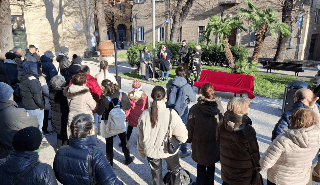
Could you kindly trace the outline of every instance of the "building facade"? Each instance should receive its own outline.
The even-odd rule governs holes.
[[[287,46],[286,59],[313,60],[320,60],[319,52],[320,46],[319,34],[320,30],[320,23],[319,19],[320,9],[320,0],[307,0],[299,4],[301,10],[297,15],[297,21],[291,25],[292,38],[289,39]],[[194,2],[193,6],[190,11],[180,30],[178,42],[182,40],[193,41],[201,41],[200,35],[206,28],[210,16],[215,15],[219,16],[224,15],[233,16],[237,16],[237,10],[241,7],[247,7],[245,0],[218,0],[200,0]],[[135,41],[139,43],[147,43],[152,42],[152,0],[134,0],[134,3],[132,12]],[[156,41],[163,42],[161,41],[169,40],[172,23],[171,17],[175,6],[175,1],[169,0],[156,0],[155,16],[156,22]],[[248,31],[244,32],[237,30],[232,30],[229,43],[233,45],[241,44],[250,50],[250,55],[252,54],[255,43],[255,32],[250,29],[250,22],[244,19],[244,25]],[[278,40],[269,34],[265,39],[260,58],[273,58],[276,52]],[[278,17],[280,21],[282,8],[277,0],[269,0],[262,3],[258,0],[252,0],[259,8],[264,9],[269,6],[274,10],[278,12]],[[212,36],[212,40],[218,43],[219,39],[215,36]]]

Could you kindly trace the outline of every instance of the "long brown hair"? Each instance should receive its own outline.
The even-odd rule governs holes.
[[[102,69],[104,73],[104,80],[105,78],[105,74],[106,76],[105,71],[106,70],[108,66],[108,62],[103,60],[103,61],[100,62],[100,69],[99,71],[100,73]]]
[[[114,83],[113,83],[108,79],[104,79],[106,80],[103,80],[101,84],[102,86],[103,87],[104,87],[103,91],[103,95],[105,95],[105,96],[113,94],[120,91],[120,89],[118,85]]]
[[[316,124],[318,120],[318,119],[317,115],[313,112],[313,110],[305,108],[296,108],[292,113],[290,120],[289,128],[294,129],[307,128],[311,126]]]
[[[152,91],[151,96],[153,99],[153,101],[151,107],[151,113],[150,117],[151,123],[152,128],[154,128],[158,121],[158,112],[157,101],[164,99],[165,95],[165,89],[161,86],[155,86]]]
[[[201,89],[201,93],[205,98],[210,99],[214,99],[214,88],[212,84],[210,83],[206,83],[202,85]]]

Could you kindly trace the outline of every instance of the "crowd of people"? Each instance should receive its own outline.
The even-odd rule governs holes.
[[[135,157],[130,154],[130,148],[127,144],[135,127],[137,131],[137,147],[139,156],[147,159],[151,172],[153,185],[164,185],[162,170],[162,159],[166,160],[169,177],[167,183],[176,185],[187,183],[183,177],[179,158],[191,157],[197,164],[197,175],[195,185],[214,185],[215,164],[220,161],[223,185],[240,185],[263,184],[260,169],[268,169],[267,184],[291,185],[295,184],[299,185],[312,184],[312,179],[320,178],[320,166],[318,162],[320,143],[320,107],[312,91],[308,89],[298,89],[294,95],[294,105],[292,109],[283,113],[272,134],[272,142],[265,153],[261,157],[253,122],[248,115],[250,111],[250,100],[244,97],[235,97],[228,101],[226,112],[221,104],[221,98],[215,97],[213,84],[207,83],[201,86],[199,99],[188,82],[188,62],[189,49],[184,40],[179,50],[181,66],[175,70],[176,76],[167,83],[166,88],[156,85],[152,90],[151,97],[153,101],[149,107],[149,98],[142,88],[142,83],[138,80],[132,81],[132,90],[128,93],[122,92],[114,76],[108,73],[108,61],[100,61],[100,71],[94,78],[90,73],[90,67],[81,64],[82,59],[75,54],[69,62],[68,47],[62,47],[56,59],[59,64],[58,71],[53,64],[54,53],[47,51],[40,57],[36,47],[31,44],[24,58],[21,48],[16,47],[5,55],[4,60],[0,59],[0,149],[0,165],[0,184],[57,184],[57,180],[63,184],[122,184],[113,171],[113,138],[119,135],[125,165],[133,164]],[[39,150],[50,146],[45,137],[52,132],[48,130],[48,122],[51,121],[52,129],[57,135],[57,150],[52,167],[48,164],[39,162]],[[168,81],[170,53],[164,44],[158,58],[165,60],[162,64],[162,78]],[[201,75],[201,48],[196,45],[193,57],[195,75]],[[98,143],[97,134],[106,139],[106,155],[95,147]],[[149,64],[151,58],[146,47],[142,53],[140,66]],[[148,80],[147,66],[139,68],[143,79]],[[197,102],[189,110],[188,106],[189,102]],[[126,127],[117,130],[123,123]],[[190,150],[186,143],[192,143]],[[175,139],[177,144],[169,143]]]

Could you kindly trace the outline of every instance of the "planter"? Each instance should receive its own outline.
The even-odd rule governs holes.
[[[99,50],[101,55],[104,56],[112,56],[114,51],[114,44],[110,41],[112,40],[102,40],[104,41],[100,41],[99,44],[99,48],[98,48]]]

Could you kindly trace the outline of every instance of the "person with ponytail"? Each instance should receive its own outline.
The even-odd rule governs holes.
[[[164,88],[160,86],[157,86],[153,88],[151,96],[153,100],[151,107],[143,112],[140,117],[138,121],[137,130],[137,140],[138,154],[143,158],[147,157],[148,162],[151,170],[153,185],[158,185],[163,184],[162,173],[162,159],[165,159],[167,163],[167,167],[168,171],[172,172],[171,179],[171,184],[181,184],[180,173],[180,165],[179,161],[178,150],[173,154],[169,154],[167,147],[164,143],[165,137],[169,128],[169,132],[170,137],[174,136],[182,143],[186,142],[188,136],[188,132],[185,126],[177,112],[166,107],[165,101],[165,97],[166,93]],[[170,117],[171,119],[171,124],[170,121]],[[169,122],[170,124],[170,128],[169,127]]]
[[[120,95],[120,89],[118,85],[113,83],[110,80],[106,79],[101,82],[103,92],[101,98],[101,99],[98,105],[97,112],[98,115],[102,115],[102,119],[105,122],[101,122],[101,125],[107,122],[110,111],[114,108],[114,105],[117,105],[120,98],[121,98],[120,108],[124,111],[128,110],[131,108],[131,104],[128,97],[126,93],[123,92],[122,91]],[[125,160],[124,164],[128,165],[133,162],[134,157],[132,156],[131,158],[129,150],[127,146],[126,132],[125,132],[118,134],[119,138],[120,138],[122,150],[124,154],[125,158]],[[113,150],[113,137],[115,137],[116,136],[112,136],[107,138],[106,139],[106,156],[111,166],[113,166],[113,159],[114,155]],[[102,130],[101,131],[102,137],[105,137]],[[111,103],[108,99],[109,96],[110,98],[112,102]],[[102,129],[103,128],[101,126],[100,129]]]
[[[216,130],[220,121],[222,121],[224,112],[223,108],[221,104],[221,98],[215,98],[214,93],[214,89],[211,83],[205,83],[201,88],[201,94],[198,99],[198,103],[192,106],[189,112],[187,124],[188,134],[188,138],[187,143],[192,143],[192,158],[197,164],[197,180],[196,178],[197,185],[202,185],[207,184],[212,185],[214,184],[215,168],[215,163],[219,161],[220,154],[219,149],[219,145],[216,141]]]
[[[71,136],[70,139],[70,146],[62,147],[56,154],[53,164],[53,168],[58,181],[63,184],[72,184],[85,185],[90,184],[90,166],[92,169],[92,177],[94,180],[95,184],[107,184],[122,185],[123,183],[119,181],[117,177],[108,163],[102,151],[94,149],[97,144],[97,140],[96,136],[91,134],[93,130],[94,124],[91,115],[85,114],[79,114],[74,117],[70,125]],[[91,155],[91,162],[88,161]]]

